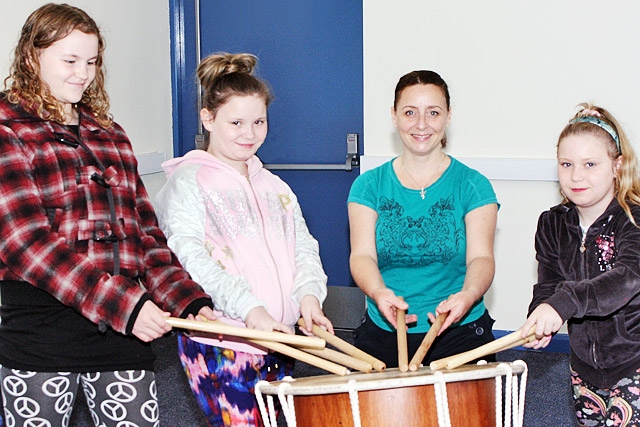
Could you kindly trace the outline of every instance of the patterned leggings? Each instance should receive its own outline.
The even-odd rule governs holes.
[[[608,389],[599,389],[581,379],[575,371],[571,370],[571,378],[576,414],[579,425],[585,427],[603,427],[608,426],[623,427],[640,426],[640,368],[633,376],[621,379],[616,385]]]
[[[157,427],[159,423],[158,404],[156,392],[155,376],[152,371],[123,371],[88,373],[84,374],[63,372],[53,373],[14,370],[2,367],[0,371],[5,420],[5,427],[26,426],[51,427],[55,426],[68,427],[78,388],[78,383],[82,385],[94,424],[103,427]]]
[[[225,426],[244,427],[252,426],[259,427],[263,425],[254,391],[255,384],[260,380],[275,381],[292,374],[293,368],[293,361],[282,356],[272,354],[260,355],[236,351],[202,344],[192,340],[184,334],[178,333],[179,356],[193,392],[211,427]]]

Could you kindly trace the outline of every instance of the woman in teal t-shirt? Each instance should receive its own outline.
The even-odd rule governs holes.
[[[392,119],[402,141],[403,149],[400,156],[358,177],[351,188],[348,203],[351,238],[350,266],[354,280],[367,296],[367,312],[362,325],[356,329],[354,336],[356,346],[382,360],[389,366],[398,366],[396,310],[408,310],[407,321],[409,326],[407,338],[409,355],[414,354],[437,314],[448,313],[439,335],[423,363],[469,350],[493,340],[492,328],[493,322],[484,305],[483,296],[491,285],[495,268],[493,250],[498,204],[493,188],[487,178],[444,153],[446,142],[445,132],[451,120],[450,99],[447,84],[437,73],[430,71],[413,71],[400,79],[396,87]]]

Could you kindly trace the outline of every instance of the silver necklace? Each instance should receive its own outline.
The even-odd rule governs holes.
[[[420,185],[416,180],[406,168],[404,162],[404,157],[402,156],[400,160],[401,162],[402,168],[407,174],[415,184],[416,186],[421,188],[420,191],[420,195],[421,199],[425,200],[426,192],[425,187],[430,184],[433,179],[443,163],[446,155],[442,154],[441,160],[428,180],[425,185]]]

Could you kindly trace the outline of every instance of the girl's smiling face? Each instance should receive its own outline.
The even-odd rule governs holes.
[[[559,142],[557,154],[558,162],[558,176],[561,189],[566,198],[575,204],[581,216],[594,219],[601,215],[615,196],[615,178],[622,161],[621,155],[615,160],[610,157],[608,150],[608,141],[601,137],[590,134],[577,134],[565,137]],[[582,224],[588,226],[591,224]]]
[[[207,151],[231,166],[244,173],[245,167],[245,162],[255,154],[266,138],[268,129],[267,116],[267,106],[264,98],[258,94],[246,96],[232,96],[229,101],[219,108],[214,119],[209,111],[204,108],[201,112],[201,118],[204,126],[209,132],[210,143]]]
[[[80,101],[84,92],[93,81],[96,75],[96,62],[98,55],[99,42],[97,35],[84,33],[74,29],[71,33],[39,52],[40,78],[49,86],[52,96],[58,101],[63,104],[65,112],[71,116],[72,106]]]

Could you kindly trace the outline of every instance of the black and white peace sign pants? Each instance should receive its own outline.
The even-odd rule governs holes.
[[[123,371],[88,373],[84,374],[63,372],[53,373],[14,370],[2,367],[0,373],[6,427],[22,426],[29,427],[68,427],[79,384],[81,384],[95,425],[109,427],[155,427],[159,425],[158,403],[156,389],[155,376],[152,371]]]

